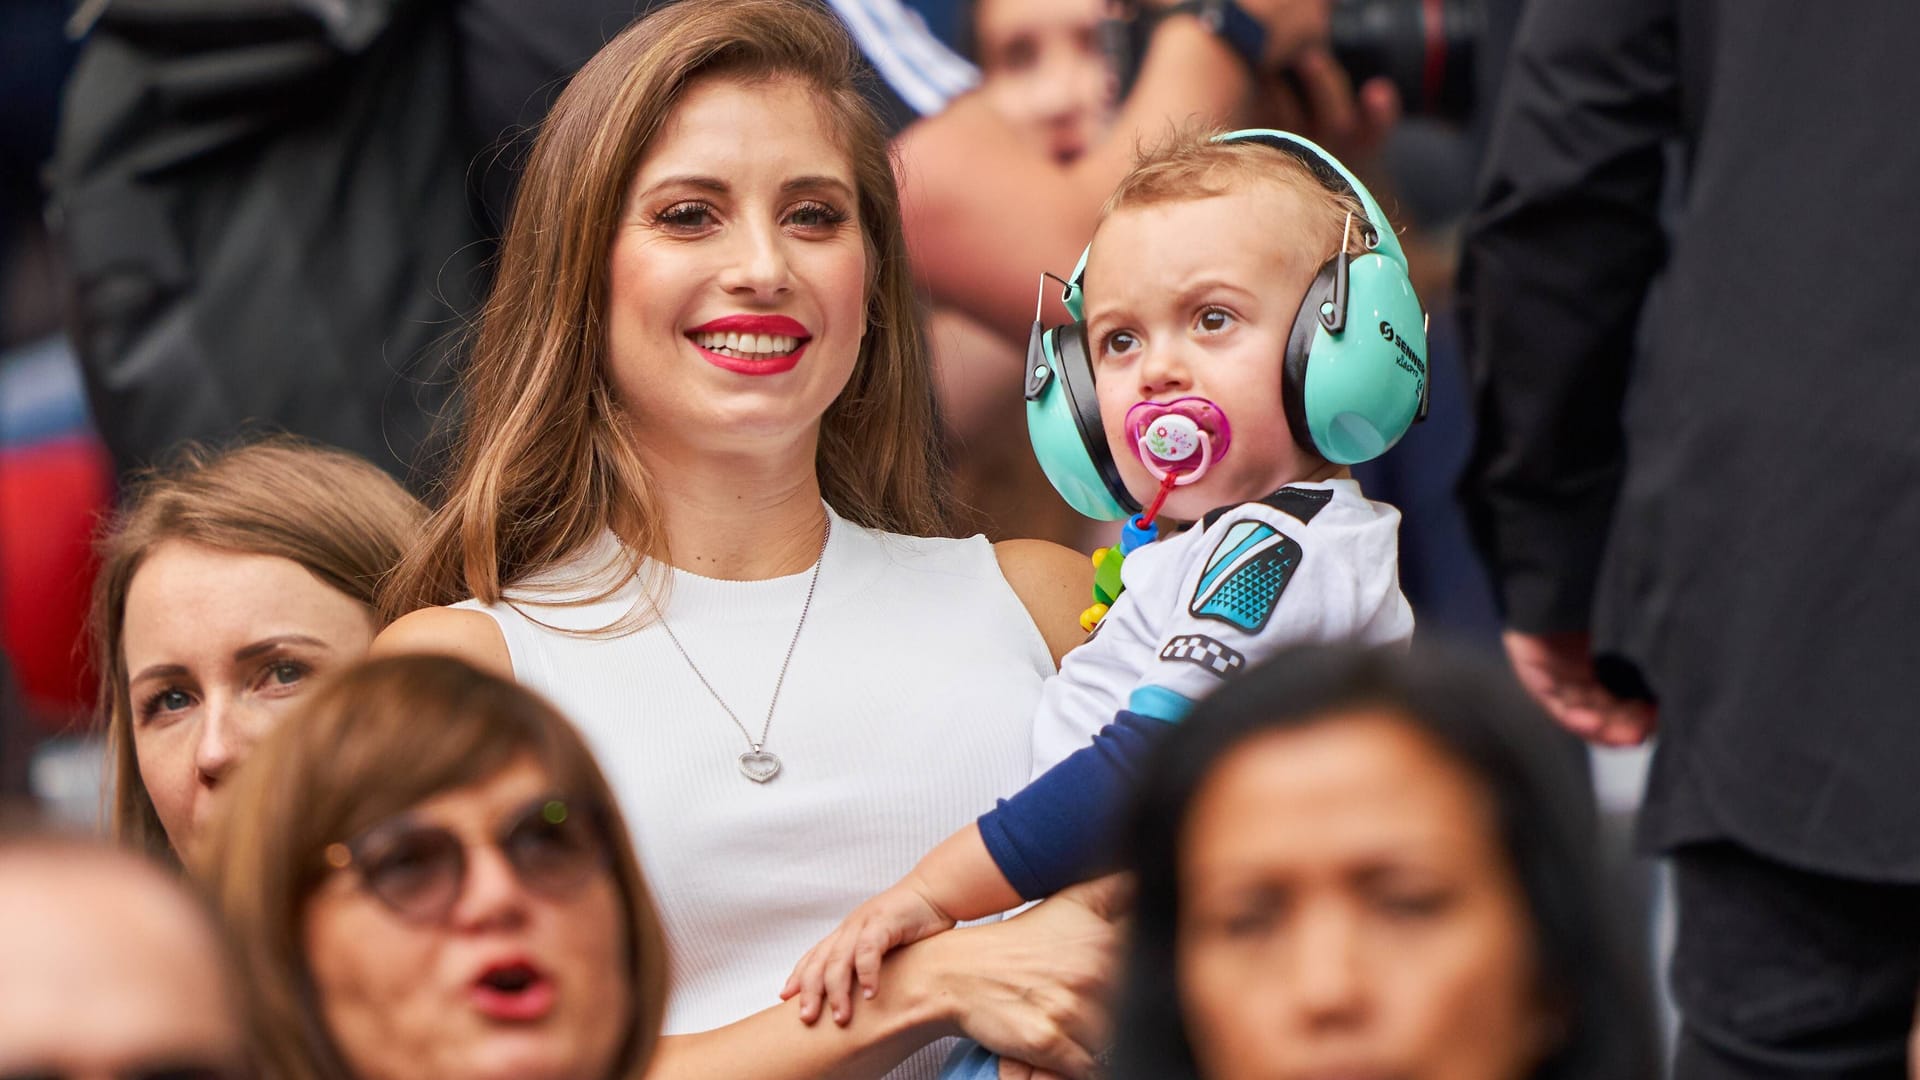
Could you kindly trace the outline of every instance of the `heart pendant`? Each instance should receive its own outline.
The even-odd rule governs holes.
[[[751,750],[740,755],[739,760],[740,769],[747,778],[755,782],[764,784],[780,772],[782,764],[779,758],[772,753],[760,750]]]

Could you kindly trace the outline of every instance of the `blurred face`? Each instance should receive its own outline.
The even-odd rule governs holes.
[[[1548,1025],[1536,997],[1530,923],[1524,900],[1494,830],[1493,807],[1482,785],[1405,722],[1386,712],[1333,717],[1307,728],[1263,736],[1228,755],[1202,787],[1190,810],[1182,850],[1177,968],[1184,1017],[1202,1073],[1212,1080],[1303,1080],[1338,1077],[1410,1080],[1519,1080],[1541,1057]]]
[[[124,606],[123,658],[129,678],[133,741],[140,775],[173,848],[184,857],[224,795],[225,782],[257,740],[298,704],[318,676],[364,657],[377,628],[371,611],[292,560],[275,556],[233,553],[180,540],[158,544],[134,573]]]
[[[983,77],[982,91],[993,108],[1062,164],[1076,159],[1106,133],[1114,114],[1115,82],[1098,38],[1104,0],[981,0],[975,5],[974,30]]]
[[[1096,389],[1110,448],[1127,488],[1145,505],[1160,486],[1135,449],[1151,410],[1135,410],[1140,404],[1203,400],[1213,407],[1194,407],[1195,419],[1217,448],[1225,435],[1228,450],[1192,485],[1175,488],[1165,512],[1179,520],[1195,520],[1211,509],[1260,498],[1286,484],[1332,474],[1324,462],[1293,444],[1282,400],[1282,368],[1286,344],[1298,307],[1320,264],[1302,246],[1286,242],[1307,210],[1302,195],[1278,185],[1243,182],[1221,196],[1124,208],[1110,215],[1095,234],[1087,269],[1085,310]]]
[[[104,853],[0,853],[0,1001],[0,1076],[56,1076],[85,1080],[160,1075],[229,1080],[241,1078],[242,1035],[232,996],[219,967],[220,951],[209,922],[162,874],[127,857]]]
[[[609,1075],[633,1014],[626,964],[627,929],[617,885],[600,850],[589,871],[570,863],[581,849],[551,834],[526,832],[527,824],[554,796],[550,779],[540,766],[524,758],[483,783],[435,796],[355,842],[354,863],[328,877],[307,905],[303,939],[326,1025],[357,1078],[391,1080],[430,1076],[450,1080],[582,1080]],[[426,837],[438,830],[457,838],[464,870],[453,889],[434,896],[429,868],[436,858]],[[415,905],[404,914],[395,902]]]
[[[810,465],[820,418],[851,377],[864,333],[868,269],[852,165],[826,124],[812,88],[790,79],[746,83],[719,77],[693,82],[642,159],[611,254],[610,379],[632,415],[640,445],[658,456],[680,448],[719,454],[785,449]]]

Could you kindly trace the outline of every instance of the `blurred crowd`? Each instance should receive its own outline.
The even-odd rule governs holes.
[[[1844,16],[1780,0],[516,0],[15,0],[0,11],[0,1076],[192,1078],[1417,1077],[1456,1080],[1920,1076],[1920,728],[1920,579],[1906,550],[1920,531],[1920,332],[1907,321],[1920,147],[1903,125],[1920,80],[1900,50],[1920,11],[1893,0]],[[1251,127],[1294,133],[1317,146],[1303,176],[1358,197],[1323,274],[1391,249],[1422,314],[1418,423],[1347,469],[1285,413],[1318,474],[1266,501],[1305,531],[1345,483],[1399,518],[1386,579],[1417,629],[1300,637],[1152,725],[1122,692],[1074,740],[1121,764],[1117,805],[1069,804],[1101,833],[1070,885],[937,914],[943,932],[891,939],[818,999],[779,978],[842,919],[1061,761],[1036,731],[1071,655],[1133,631],[1107,612],[1132,532],[1082,513],[1033,441],[1044,327],[1086,323],[1100,376],[1116,332],[1083,313],[1090,240],[1128,207],[1112,194],[1169,147]],[[1182,238],[1197,255],[1305,242],[1245,226]],[[1243,664],[1224,633],[1158,653],[1175,667]],[[1156,473],[1169,517],[1208,537],[1218,518]],[[713,371],[793,376],[718,392]],[[781,210],[764,233],[747,224],[764,192]],[[1139,276],[1182,261],[1143,243]],[[1163,369],[1147,398],[1194,389]],[[1152,728],[1137,760],[1112,738]],[[1133,458],[1107,484],[1126,507]]]

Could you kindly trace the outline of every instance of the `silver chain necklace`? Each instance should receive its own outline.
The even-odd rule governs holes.
[[[829,514],[803,606],[777,677],[759,739],[755,738],[694,662],[668,622],[664,611],[658,611],[660,625],[679,654],[707,691],[745,737],[750,749],[739,756],[739,769],[750,780],[764,785],[781,771],[782,763],[778,756],[764,749],[774,712],[790,663],[809,612],[824,561],[824,556],[831,534],[831,518]]]

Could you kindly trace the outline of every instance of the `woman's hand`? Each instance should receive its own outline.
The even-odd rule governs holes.
[[[1126,901],[1119,877],[1112,877],[1068,889],[1017,917],[998,923],[945,933],[914,946],[906,955],[936,965],[935,988],[954,1024],[967,1035],[1009,1060],[1001,1075],[1019,1063],[1075,1080],[1084,1080],[1094,1073],[1096,1056],[1108,1041],[1107,1001],[1118,969],[1119,917]]]

